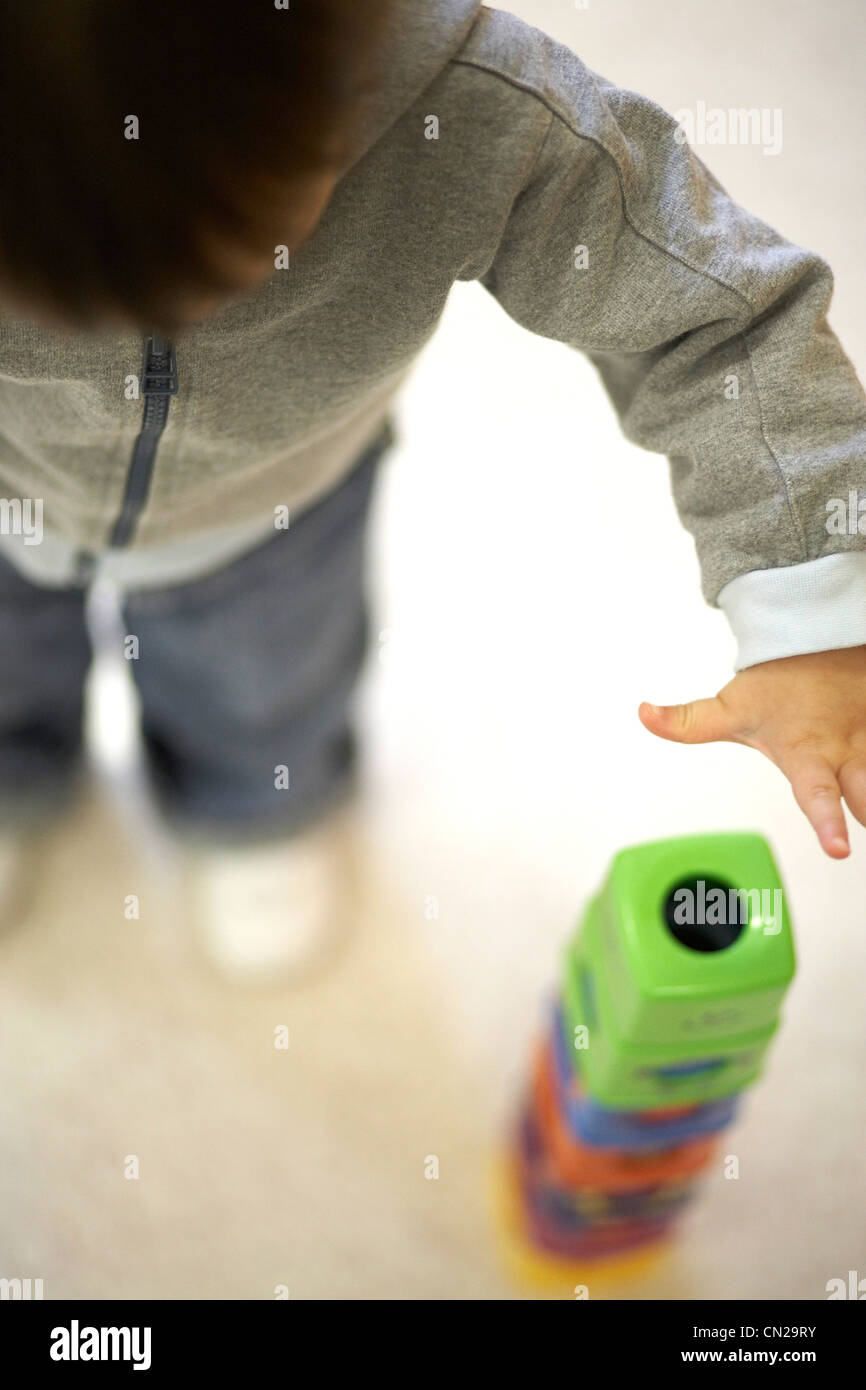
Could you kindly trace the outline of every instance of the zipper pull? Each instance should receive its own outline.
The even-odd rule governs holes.
[[[141,393],[146,396],[172,396],[177,394],[179,385],[176,352],[174,346],[155,332],[146,342],[141,384]]]

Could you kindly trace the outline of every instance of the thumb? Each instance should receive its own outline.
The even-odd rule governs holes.
[[[730,713],[716,696],[683,704],[662,707],[643,702],[638,711],[641,721],[648,730],[657,736],[672,741],[689,744],[696,744],[730,739],[733,737]]]

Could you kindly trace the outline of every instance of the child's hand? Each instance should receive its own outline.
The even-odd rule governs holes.
[[[826,854],[841,859],[851,853],[841,797],[857,820],[866,826],[866,646],[770,660],[742,670],[715,697],[661,708],[643,702],[638,713],[644,726],[659,737],[688,744],[727,740],[753,747],[774,762],[789,779],[797,802],[816,832]]]

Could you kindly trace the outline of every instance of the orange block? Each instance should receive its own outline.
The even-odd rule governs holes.
[[[717,1136],[700,1138],[666,1150],[655,1150],[639,1153],[597,1148],[583,1144],[569,1129],[557,1105],[553,1063],[547,1044],[537,1050],[533,1069],[531,1107],[545,1153],[550,1165],[550,1182],[563,1187],[578,1186],[611,1193],[632,1191],[663,1182],[676,1182],[695,1176],[708,1167],[718,1146]]]

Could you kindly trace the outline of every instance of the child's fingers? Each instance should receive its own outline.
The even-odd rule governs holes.
[[[866,826],[866,758],[852,758],[839,768],[839,781],[847,804],[851,812],[861,825]]]
[[[642,702],[637,713],[645,727],[658,736],[673,741],[689,744],[728,740],[734,737],[730,712],[716,696],[678,705],[661,707]]]
[[[819,754],[800,753],[780,763],[781,769],[790,781],[796,801],[814,829],[822,847],[831,858],[844,858],[851,852],[842,804],[842,794],[838,779],[830,762]]]

